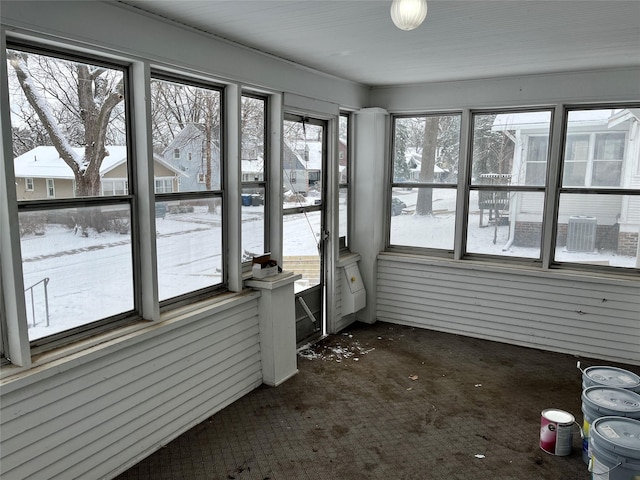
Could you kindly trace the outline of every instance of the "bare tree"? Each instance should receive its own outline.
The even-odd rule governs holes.
[[[50,141],[60,156],[73,172],[76,184],[76,196],[96,196],[100,194],[100,168],[104,159],[108,154],[105,147],[113,111],[123,100],[123,75],[113,75],[113,70],[82,64],[63,61],[52,58],[15,51],[8,51],[8,59],[16,74],[16,78],[27,101],[37,116]],[[79,155],[73,148],[84,147],[83,155]],[[51,108],[54,101],[56,108]]]

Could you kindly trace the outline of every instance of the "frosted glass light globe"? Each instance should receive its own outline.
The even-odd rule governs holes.
[[[390,11],[392,20],[393,22],[399,29],[407,31],[417,28],[424,20],[427,14],[427,4],[426,0],[393,0]]]

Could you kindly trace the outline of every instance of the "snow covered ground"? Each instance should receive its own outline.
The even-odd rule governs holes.
[[[33,304],[30,289],[25,295],[29,325],[29,336],[31,340],[134,309],[131,236],[109,232],[97,233],[91,230],[86,238],[63,226],[48,225],[43,235],[31,235],[21,238],[23,261],[24,286],[33,286]],[[160,298],[165,299],[221,282],[222,243],[220,214],[210,214],[202,207],[189,213],[169,214],[156,220]],[[434,207],[439,213],[432,217],[401,215],[392,217],[392,244],[410,244],[417,239],[442,248],[452,248],[455,202],[455,190],[437,190],[434,196]],[[297,214],[284,216],[285,255],[316,255],[319,235],[319,212],[308,215]],[[508,233],[508,226],[497,226],[497,242],[493,243],[495,227],[478,228],[477,214],[469,223],[468,244],[471,251],[490,254],[536,258],[540,255],[538,250],[512,246],[504,251]],[[263,206],[243,206],[243,249],[256,254],[263,251],[262,231]],[[607,262],[611,265],[631,268],[635,267],[635,258],[617,256],[609,252],[585,253],[570,253],[559,247],[555,257],[562,261],[575,262]],[[393,196],[400,196],[409,211],[417,196],[417,191],[396,191]],[[49,311],[49,327],[46,323],[43,278],[48,278],[47,291]]]

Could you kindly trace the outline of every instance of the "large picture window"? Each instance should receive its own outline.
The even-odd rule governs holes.
[[[419,247],[452,251],[454,246],[458,168],[460,153],[460,114],[455,114],[438,115],[398,117],[394,120],[394,140],[391,202],[389,210],[390,216],[390,245]]]
[[[25,47],[11,47],[7,50],[9,95],[13,136],[15,182],[26,184],[29,188],[16,188],[28,335],[30,340],[43,340],[70,331],[89,330],[135,309],[132,233],[132,197],[125,191],[130,172],[126,101],[127,77],[125,69],[112,64],[72,57],[50,55]]]
[[[154,176],[163,180],[156,183],[156,240],[159,299],[163,301],[181,298],[187,295],[195,295],[204,290],[224,284],[222,179],[222,131],[221,119],[222,89],[155,74],[151,82],[152,99],[151,103],[154,158]],[[166,176],[171,176],[175,182],[170,185]]]

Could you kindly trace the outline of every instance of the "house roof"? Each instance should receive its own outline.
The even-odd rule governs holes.
[[[39,146],[19,156],[14,159],[14,167],[15,177],[22,178],[37,178],[70,179],[75,178],[71,169],[60,156],[58,152],[54,146]],[[100,169],[100,175],[102,176],[120,165],[124,164],[127,159],[127,146],[107,146],[105,147],[109,154],[105,158],[102,163]],[[154,160],[162,164],[176,173],[181,173],[163,160],[154,155]],[[73,149],[78,155],[82,156],[84,152],[83,147],[76,147]]]
[[[514,130],[518,130],[548,129],[551,118],[550,111],[536,111],[534,112],[517,112],[497,115],[493,124],[492,130],[497,131]],[[598,109],[594,110],[571,110],[568,118],[570,127],[591,126],[606,126],[610,118],[615,115],[618,115],[623,111],[619,110],[605,110]]]

